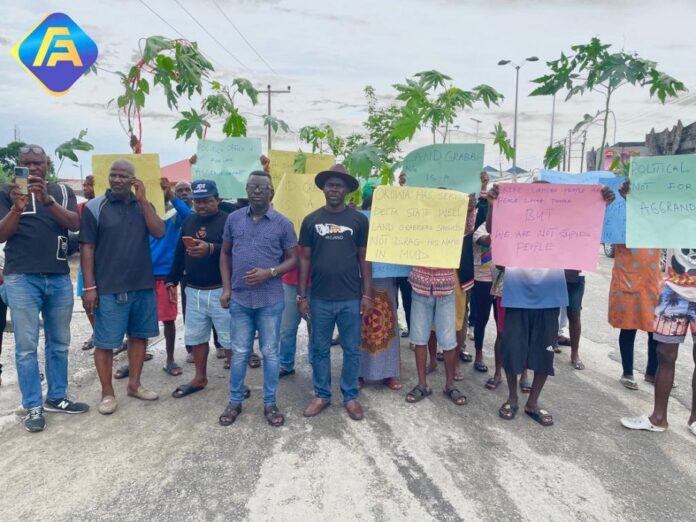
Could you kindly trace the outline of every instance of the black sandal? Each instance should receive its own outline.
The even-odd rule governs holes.
[[[485,373],[489,370],[487,366],[481,361],[477,361],[479,362],[474,362],[474,369],[479,372]]]
[[[422,386],[418,383],[406,396],[406,402],[410,403],[414,403],[419,402],[428,396],[432,394],[432,389]],[[408,398],[412,396],[412,399]]]
[[[241,414],[242,408],[242,404],[240,403],[235,404],[230,401],[224,410],[222,415],[219,416],[219,424],[226,427],[231,425],[235,422],[237,417]]]
[[[459,356],[461,362],[466,363],[470,363],[473,361],[473,357],[471,353],[464,351],[462,351]]]
[[[446,396],[448,396],[453,403],[459,406],[467,405],[467,397],[460,392],[455,386],[451,386],[446,388],[443,392]]]
[[[516,404],[512,404],[508,402],[506,402],[498,409],[499,417],[505,420],[513,420],[515,417],[520,407]]]
[[[278,408],[276,404],[269,405],[264,405],[264,415],[269,425],[275,427],[279,427],[283,425],[285,418]]]
[[[261,365],[261,358],[256,353],[252,353],[251,355],[250,353],[248,360],[248,364],[250,368],[259,368]]]

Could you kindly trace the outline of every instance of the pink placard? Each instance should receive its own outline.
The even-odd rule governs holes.
[[[539,268],[558,268],[596,271],[603,222],[606,205],[601,195],[601,185],[575,185],[539,183],[525,184],[499,184],[499,196],[494,205],[492,237],[493,260],[495,264],[508,267]]]

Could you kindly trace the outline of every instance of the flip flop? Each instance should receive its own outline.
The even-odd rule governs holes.
[[[437,371],[437,367],[432,367],[428,366],[426,369],[426,375],[430,374]]]
[[[144,361],[149,361],[153,359],[154,355],[150,352],[146,351],[144,355]]]
[[[544,427],[551,427],[554,423],[552,415],[546,410],[538,408],[531,412],[530,412],[525,409],[525,414]]]
[[[653,425],[648,416],[643,414],[642,416],[630,418],[621,418],[620,421],[622,425],[626,428],[633,430],[642,430],[654,432],[664,432],[667,428],[659,426]]]
[[[575,370],[583,370],[585,369],[585,365],[579,360],[577,360],[577,361],[573,363],[571,360],[571,364]]]
[[[202,390],[206,387],[199,387],[193,386],[189,384],[182,384],[175,389],[172,393],[172,397],[176,399],[182,398]]]
[[[464,380],[464,376],[461,372],[457,371],[454,376],[454,381],[460,381]]]
[[[565,336],[559,336],[557,340],[558,345],[563,346],[570,346],[571,344],[571,342],[569,338]]]
[[[519,409],[518,405],[514,405],[508,402],[506,402],[498,409],[499,417],[505,420],[513,420],[515,417]]]
[[[638,384],[633,377],[629,377],[623,376],[620,379],[620,383],[625,387],[628,389],[633,390],[638,390],[639,388]]]
[[[163,371],[172,376],[178,376],[182,374],[184,370],[175,362],[174,362],[166,364],[163,368]]]
[[[436,352],[436,360],[441,362],[444,361],[444,353],[442,352]]]
[[[487,380],[484,387],[490,390],[495,390],[502,383],[502,379],[497,379],[494,377],[492,377]]]

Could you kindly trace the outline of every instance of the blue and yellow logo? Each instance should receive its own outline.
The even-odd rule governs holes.
[[[67,15],[62,13],[54,13],[47,16],[19,41],[11,51],[13,55],[35,78],[50,94],[57,96],[65,95],[72,86],[96,61],[98,54],[97,44]]]

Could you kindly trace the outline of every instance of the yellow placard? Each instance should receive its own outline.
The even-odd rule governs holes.
[[[268,151],[268,157],[270,161],[270,172],[274,186],[277,190],[282,179],[285,174],[297,174],[294,170],[294,161],[298,152],[275,150]],[[336,163],[333,155],[325,154],[304,153],[306,160],[304,173],[314,175],[322,171],[327,170]]]
[[[94,154],[92,158],[92,172],[94,176],[96,196],[101,195],[109,188],[108,178],[110,167],[115,160],[127,160],[133,164],[136,178],[142,180],[144,184],[148,201],[152,203],[159,216],[164,219],[165,209],[163,193],[160,184],[160,167],[159,154]]]
[[[315,184],[313,175],[303,174],[286,174],[282,179],[278,187],[275,191],[275,195],[273,199],[273,208],[288,218],[293,224],[296,232],[299,237],[300,227],[305,216],[323,206],[326,202],[324,194]]]
[[[367,260],[377,262],[438,268],[459,268],[468,208],[469,195],[458,191],[414,187],[380,186],[375,189],[372,202],[370,226],[367,249]]]

